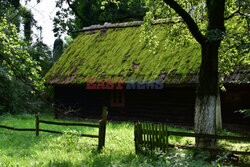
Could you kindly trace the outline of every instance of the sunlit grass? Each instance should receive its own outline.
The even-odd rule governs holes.
[[[160,166],[217,166],[217,161],[207,162],[205,157],[202,152],[201,154],[203,158],[197,158],[191,151],[183,150],[176,150],[166,155],[162,153],[158,154],[158,158],[140,155],[135,155],[134,140],[134,128],[132,123],[107,123],[106,144],[102,152],[97,152],[98,139],[94,139],[69,135],[64,135],[52,134],[44,132],[40,132],[40,136],[36,137],[34,132],[18,132],[4,129],[0,129],[0,167],[15,166],[25,167],[36,166],[38,167],[43,166],[48,167],[95,166]],[[9,115],[0,117],[0,124],[20,128],[35,128],[35,115],[22,114],[13,116]],[[61,131],[72,131],[76,133],[98,134],[98,130],[94,128],[50,125],[42,124],[41,123],[40,128]],[[194,144],[194,138],[178,137],[171,136],[169,140],[171,144],[190,145]],[[235,144],[227,141],[226,143],[236,148],[245,147],[250,147],[245,143]],[[41,115],[41,119],[46,120],[53,120],[53,115]],[[169,127],[169,130],[191,132],[191,130],[173,128]],[[78,121],[73,121],[55,120],[62,122],[76,122]]]

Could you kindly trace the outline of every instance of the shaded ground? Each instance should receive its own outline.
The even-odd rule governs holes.
[[[34,132],[16,132],[8,130],[0,129],[0,167],[15,166],[29,167],[34,166],[38,167],[42,166],[47,167],[96,166],[144,166],[186,166],[214,166],[221,165],[227,161],[226,155],[222,154],[214,159],[209,158],[210,156],[208,152],[197,152],[179,149],[171,150],[167,155],[157,150],[155,156],[152,157],[140,155],[136,155],[134,147],[133,124],[131,123],[108,123],[107,127],[106,144],[104,149],[100,154],[97,150],[97,139],[93,139],[81,137],[64,135],[50,134],[41,132],[40,136],[36,137]],[[22,128],[35,128],[35,119],[34,115],[20,115],[10,116],[0,116],[0,124],[5,125]],[[82,127],[67,127],[41,124],[41,128],[62,131],[71,131],[75,133],[78,133],[82,132],[90,134],[97,134],[97,129]],[[194,139],[182,137],[170,137],[170,144],[194,144]],[[250,144],[242,143],[236,144],[232,142],[221,141],[220,145],[226,145],[231,148],[239,150],[250,148]],[[49,120],[53,120],[51,115],[41,115],[42,119]],[[186,129],[169,128],[179,131],[191,131]],[[250,157],[240,157],[240,160],[245,160]],[[57,121],[68,122],[70,121],[57,120]]]

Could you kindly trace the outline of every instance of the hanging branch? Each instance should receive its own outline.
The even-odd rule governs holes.
[[[85,20],[78,12],[74,6],[72,6],[74,5],[70,3],[70,0],[67,0],[67,2],[69,6],[73,11],[78,18],[80,18],[80,20],[84,22]]]
[[[196,40],[202,45],[204,43],[205,39],[205,38],[202,34],[198,27],[198,26],[192,18],[189,13],[186,12],[178,3],[173,0],[165,0],[163,1],[171,7],[171,8],[175,10],[175,12],[181,16],[188,27],[189,30]]]

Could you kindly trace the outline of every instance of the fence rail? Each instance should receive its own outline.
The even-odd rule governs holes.
[[[73,126],[81,126],[94,127],[99,128],[99,125],[92,124],[80,123],[66,123],[56,122],[41,120],[39,120],[39,123],[49,124],[56,125]]]
[[[17,131],[36,131],[36,129],[31,129],[23,128],[25,129],[21,128],[10,127],[8,126],[0,125],[0,129],[1,128]]]
[[[218,139],[233,140],[237,140],[246,141],[250,142],[250,137],[233,136],[218,135],[204,134],[189,133],[183,132],[182,132],[168,131],[168,135],[180,136],[185,137],[196,137],[205,138]]]
[[[40,120],[39,115],[38,113],[36,116],[35,129],[23,128],[18,128],[1,125],[0,124],[0,128],[17,131],[34,131],[36,132],[36,136],[39,136],[40,132],[44,132],[58,134],[66,134],[63,132],[51,130],[43,129],[40,128],[40,123],[47,124],[55,125],[68,126],[82,126],[94,128],[98,128],[99,130],[98,135],[84,134],[75,134],[82,137],[98,138],[98,150],[101,150],[105,145],[106,126],[108,113],[107,108],[108,107],[103,107],[102,115],[102,119],[98,122],[100,124],[96,124],[78,123],[65,123],[50,121]],[[67,133],[70,134],[72,133]]]
[[[168,137],[171,135],[175,136],[190,137],[208,138],[215,139],[235,140],[240,141],[245,141],[250,142],[250,137],[248,136],[245,137],[237,136],[213,135],[205,134],[201,134],[191,133],[181,132],[169,131],[167,130],[167,126],[162,124],[142,123],[135,123],[134,128],[135,143],[135,147],[136,153],[148,154],[152,154],[154,149],[158,148],[163,151],[166,152],[169,146],[170,147],[174,147],[174,145],[170,145],[168,141]],[[250,155],[250,152],[227,150],[216,149],[206,148],[206,150],[221,152],[224,151],[229,151],[233,153],[248,155]],[[184,146],[180,146],[178,147],[193,149],[197,149],[197,147]]]

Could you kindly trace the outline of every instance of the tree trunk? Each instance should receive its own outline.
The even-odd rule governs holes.
[[[195,110],[195,132],[201,134],[215,134],[216,130],[215,126],[215,122],[216,116],[215,118],[216,100],[216,96],[209,95],[211,96],[206,96],[202,97],[198,96],[196,97]],[[215,148],[216,146],[216,141],[212,139],[198,138],[196,138],[196,146],[203,148],[207,147],[211,148]]]
[[[222,37],[223,32],[225,32],[224,21],[224,10],[225,0],[206,0],[208,19],[208,26],[207,30],[206,38],[204,42],[200,43],[202,48],[202,59],[199,76],[199,85],[197,90],[197,94],[195,106],[195,116],[194,120],[195,126],[195,133],[212,134],[216,134],[216,123],[221,119],[220,116],[216,116],[216,109],[218,112],[220,107],[216,107],[217,101],[219,102],[219,98],[218,73],[218,51]],[[201,147],[208,147],[212,148],[216,147],[216,139],[196,138],[196,146]]]
[[[195,105],[195,116],[194,120],[195,128],[194,128],[196,133],[207,134],[216,134],[216,108],[217,99],[219,98],[218,93],[218,49],[221,42],[207,42],[202,45],[202,61],[200,69],[199,79],[199,83]],[[212,139],[196,138],[196,145],[199,147],[208,147],[212,148],[216,147],[216,140]]]

